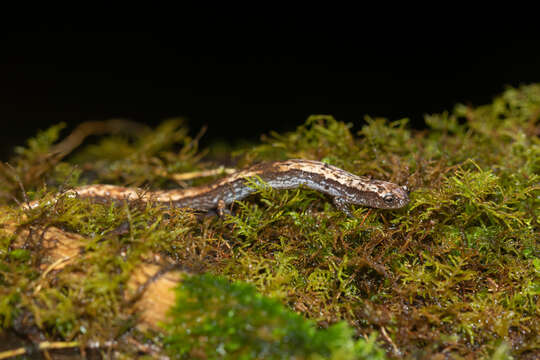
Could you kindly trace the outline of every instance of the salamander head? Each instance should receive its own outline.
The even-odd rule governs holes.
[[[400,186],[396,184],[388,182],[376,180],[372,180],[369,187],[368,191],[362,191],[357,194],[351,202],[365,206],[384,209],[395,209],[405,207],[409,202],[409,189],[405,186]]]

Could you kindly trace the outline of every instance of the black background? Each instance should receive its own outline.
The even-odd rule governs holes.
[[[69,29],[60,31],[46,30],[5,34],[2,43],[0,66],[0,157],[5,161],[12,153],[12,149],[37,131],[59,122],[67,122],[66,133],[80,122],[122,117],[154,125],[168,117],[181,116],[187,118],[193,135],[202,125],[209,125],[204,141],[254,139],[271,130],[292,130],[311,114],[330,114],[359,128],[365,115],[386,117],[391,119],[410,118],[412,127],[423,128],[423,114],[450,110],[458,102],[479,105],[488,102],[507,87],[540,81],[540,41],[516,37],[510,39],[494,38],[429,40],[414,42],[403,38],[392,42],[381,39],[364,40],[354,36],[334,45],[328,38],[323,44],[314,39],[305,42],[300,38],[291,38],[286,49],[258,47],[264,55],[254,55],[249,42],[230,44],[225,36],[219,39],[219,45],[200,43],[196,51],[186,44],[186,34],[165,29],[148,32],[82,32]],[[303,43],[296,49],[295,42]]]

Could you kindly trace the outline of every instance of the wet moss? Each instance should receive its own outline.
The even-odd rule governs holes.
[[[36,134],[0,172],[0,309],[1,329],[25,334],[32,339],[96,341],[117,341],[117,351],[129,357],[135,350],[128,339],[151,343],[174,356],[222,357],[240,355],[250,358],[263,354],[304,358],[379,358],[378,346],[391,358],[534,358],[538,353],[540,285],[540,84],[508,89],[489,104],[474,108],[459,104],[451,111],[426,116],[427,130],[410,130],[407,119],[393,121],[368,117],[360,128],[326,116],[313,116],[293,132],[264,136],[261,142],[224,154],[213,148],[200,150],[183,122],[171,119],[155,129],[125,136],[114,134],[60,157],[51,155],[61,137],[62,124]],[[174,174],[215,167],[234,158],[240,168],[258,161],[297,158],[321,160],[355,173],[408,185],[412,189],[410,205],[395,211],[353,207],[354,218],[349,218],[335,209],[327,197],[307,189],[277,191],[254,182],[259,193],[235,205],[234,213],[223,219],[199,216],[186,209],[167,210],[138,203],[112,206],[65,197],[55,204],[47,203],[57,191],[86,183],[108,183],[157,188],[185,187],[212,181],[216,176],[178,182]],[[150,261],[166,267],[174,263],[191,275],[178,285],[178,302],[161,332],[134,331],[139,315],[131,311],[125,287],[135,268]],[[51,266],[41,233],[52,226],[81,235],[82,249],[61,269],[45,270]],[[14,198],[22,203],[28,199],[41,199],[41,206],[31,211],[21,210]],[[259,330],[246,333],[247,325]]]

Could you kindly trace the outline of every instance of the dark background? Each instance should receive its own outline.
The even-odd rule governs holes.
[[[391,119],[410,118],[412,127],[423,128],[423,114],[450,110],[458,102],[478,105],[489,102],[506,87],[540,81],[540,41],[517,38],[507,39],[485,37],[466,41],[460,38],[434,41],[412,42],[401,38],[393,42],[377,39],[367,42],[357,36],[329,47],[312,39],[296,50],[293,38],[283,53],[297,52],[301,55],[282,55],[274,46],[264,55],[252,55],[250,43],[229,45],[226,37],[220,38],[218,46],[202,44],[196,51],[186,47],[185,35],[166,30],[150,32],[79,32],[71,30],[42,31],[6,34],[2,40],[0,64],[0,159],[8,160],[14,146],[22,144],[38,130],[60,122],[68,123],[66,133],[80,122],[122,117],[153,125],[168,117],[182,116],[187,118],[193,135],[202,125],[209,125],[204,141],[254,139],[271,130],[292,130],[311,114],[331,114],[360,128],[365,115],[386,117]]]

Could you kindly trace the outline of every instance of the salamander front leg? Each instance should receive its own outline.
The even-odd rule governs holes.
[[[336,208],[341,211],[345,213],[348,217],[354,218],[354,217],[350,209],[350,203],[345,200],[344,198],[340,197],[333,197],[333,202]]]
[[[217,206],[217,213],[220,218],[224,218],[226,214],[227,215],[231,215],[231,211],[226,207],[226,205],[225,201],[221,200],[219,200]]]

